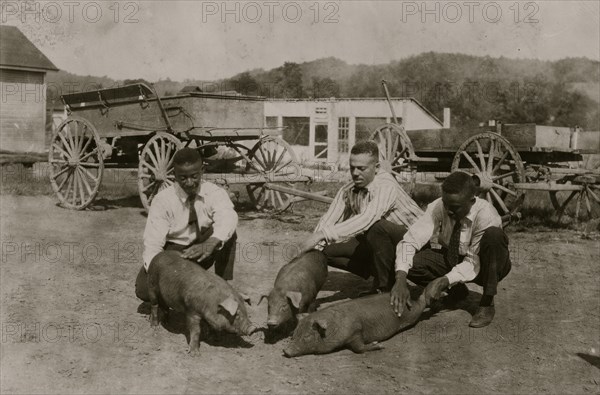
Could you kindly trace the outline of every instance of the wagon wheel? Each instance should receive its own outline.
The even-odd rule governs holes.
[[[274,136],[267,136],[260,139],[250,151],[249,162],[247,163],[246,170],[248,174],[259,174],[271,180],[273,176],[296,176],[300,175],[300,169],[297,158],[290,145],[281,138]],[[266,188],[264,183],[251,183],[246,186],[249,197],[252,203],[259,211],[281,212],[289,208],[293,202],[294,196],[284,193]],[[283,184],[291,187],[295,184],[288,182]]]
[[[515,188],[514,184],[525,182],[525,171],[520,155],[512,146],[507,139],[495,133],[489,132],[484,132],[468,138],[459,148],[454,157],[451,168],[452,172],[459,170],[465,171],[478,176],[480,183],[480,197],[484,198],[494,205],[500,215],[503,216],[511,214],[518,210],[524,199],[524,191]]]
[[[176,151],[181,148],[182,144],[178,138],[171,134],[163,132],[158,132],[147,141],[140,155],[138,170],[138,190],[143,206],[148,211],[151,201],[158,192],[174,183],[175,179],[173,167],[173,158]]]
[[[392,123],[379,126],[369,138],[377,143],[379,150],[379,159],[381,168],[390,173],[395,177],[397,181],[408,185],[404,188],[410,193],[414,188],[414,184],[416,176],[416,169],[411,165],[410,160],[415,157],[414,147],[403,127]]]
[[[87,120],[77,117],[70,117],[61,123],[53,135],[49,149],[48,160],[50,167],[50,183],[62,206],[67,208],[79,210],[83,209],[91,203],[98,192],[104,169],[101,141],[95,128]]]
[[[557,184],[568,185],[573,186],[573,190],[557,191],[549,191],[551,202],[556,211],[557,220],[559,221],[564,214],[572,215],[576,221],[583,220],[591,220],[600,216],[600,176],[591,174],[586,174],[575,176],[567,176],[557,181]]]

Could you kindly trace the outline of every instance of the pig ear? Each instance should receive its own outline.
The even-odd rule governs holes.
[[[232,295],[230,295],[230,296],[218,305],[222,307],[229,312],[230,315],[233,316],[236,314],[238,307],[238,303]]]
[[[264,299],[268,298],[268,295],[263,294],[263,296],[262,294],[257,304],[257,305],[261,305],[260,304]]]
[[[291,301],[292,305],[297,309],[299,309],[302,296],[301,292],[293,291],[288,291],[286,294],[287,298]]]
[[[327,323],[324,321],[318,320],[313,322],[312,327],[317,330],[322,338],[324,338],[326,334],[327,327]]]
[[[249,296],[245,294],[240,292],[239,294],[244,301],[245,302],[250,306],[251,306],[251,300]]]

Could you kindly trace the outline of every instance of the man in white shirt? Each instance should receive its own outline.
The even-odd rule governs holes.
[[[448,300],[455,301],[466,298],[469,292],[464,283],[473,282],[483,287],[483,295],[478,309],[469,325],[473,327],[483,327],[492,322],[495,312],[493,298],[497,290],[497,284],[509,273],[511,266],[508,248],[508,240],[502,229],[502,221],[495,208],[487,201],[476,197],[477,187],[472,177],[465,172],[454,172],[442,183],[442,197],[431,203],[422,217],[411,226],[396,249],[396,281],[391,292],[391,302],[397,314],[401,314],[406,305],[410,308],[410,300],[406,280],[407,278],[417,285],[425,286],[424,294],[428,304],[434,299],[438,299],[441,293],[449,287]]]
[[[153,258],[164,250],[179,250],[183,258],[198,262],[205,270],[215,265],[215,273],[226,280],[232,280],[235,257],[236,232],[238,217],[227,192],[214,184],[202,180],[203,170],[203,160],[197,150],[190,148],[183,148],[173,156],[175,183],[156,194],[151,204],[144,233],[143,265],[136,279],[136,296],[145,301],[149,300],[147,286],[147,270]]]
[[[389,291],[394,281],[394,257],[395,247],[411,224],[415,222],[423,212],[416,203],[402,188],[391,174],[380,169],[378,145],[372,141],[360,141],[351,148],[349,162],[352,181],[343,186],[336,195],[328,210],[321,218],[313,234],[301,244],[301,253],[314,248],[322,249],[328,260],[328,265],[342,269],[367,279],[372,275],[374,279],[371,290],[364,293],[379,293]]]

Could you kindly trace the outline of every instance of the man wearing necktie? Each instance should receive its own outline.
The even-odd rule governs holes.
[[[390,290],[394,280],[394,257],[396,244],[401,240],[408,227],[422,215],[422,211],[414,201],[402,188],[391,174],[380,169],[378,145],[371,141],[362,141],[352,147],[349,160],[352,181],[345,185],[339,190],[325,215],[321,218],[313,234],[300,245],[300,253],[304,253],[314,248],[321,249],[327,257],[329,265],[348,271],[364,278],[374,277],[372,288],[368,293],[380,293]]]
[[[215,265],[215,273],[226,280],[232,280],[235,257],[237,215],[227,192],[214,184],[202,180],[203,170],[203,159],[196,149],[183,148],[173,156],[175,183],[157,193],[152,201],[144,233],[143,265],[136,279],[136,294],[141,300],[149,301],[147,286],[147,270],[153,258],[164,250],[179,250],[182,257],[196,262],[206,270]]]
[[[448,301],[456,302],[467,297],[469,292],[464,283],[473,282],[483,287],[483,294],[478,308],[469,325],[476,328],[487,326],[493,319],[495,312],[493,298],[497,290],[497,285],[509,272],[511,268],[508,246],[508,240],[502,229],[502,221],[495,208],[486,200],[476,197],[477,187],[472,177],[465,172],[454,172],[443,181],[442,188],[442,197],[431,203],[422,217],[409,228],[396,250],[396,282],[391,292],[391,302],[397,314],[401,315],[406,305],[410,309],[410,299],[406,280],[407,278],[417,285],[425,287],[424,292],[427,303],[439,298],[442,291],[448,289]]]

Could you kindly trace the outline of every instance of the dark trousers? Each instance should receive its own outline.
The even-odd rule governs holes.
[[[397,244],[401,241],[407,231],[406,227],[382,219],[378,221],[364,233],[341,243],[334,243],[325,247],[323,251],[327,257],[328,265],[348,271],[366,279],[373,274],[374,280],[373,287],[390,289],[394,282],[395,253]]]
[[[217,251],[210,257],[198,263],[202,267],[207,270],[214,265],[216,274],[226,280],[233,280],[233,270],[235,259],[237,235],[235,232],[232,237],[225,243],[221,249]],[[149,301],[149,297],[147,281],[147,273],[143,265],[137,276],[135,284],[135,292],[137,297],[142,300],[147,302]],[[165,246],[164,250],[171,250],[182,251],[190,246],[186,246],[167,242]]]
[[[511,271],[511,264],[508,247],[508,239],[503,230],[497,227],[489,227],[484,233],[480,242],[480,250],[479,254],[480,266],[480,270],[473,282],[483,287],[483,295],[492,296],[497,293],[497,284]],[[451,271],[452,267],[448,262],[447,257],[447,250],[433,250],[429,248],[425,248],[420,251],[413,257],[413,267],[409,270],[407,278],[414,283],[423,287],[436,278],[444,276]]]

